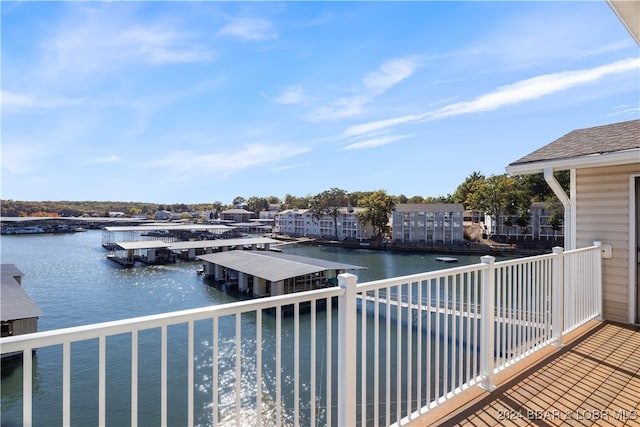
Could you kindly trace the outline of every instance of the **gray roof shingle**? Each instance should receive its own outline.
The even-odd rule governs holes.
[[[543,161],[571,158],[589,155],[608,153],[640,148],[640,120],[629,121],[582,129],[575,130],[550,143],[510,164],[510,166]]]

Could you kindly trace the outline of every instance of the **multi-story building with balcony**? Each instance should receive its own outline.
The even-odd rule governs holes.
[[[336,226],[332,217],[328,215],[324,215],[319,218],[314,217],[311,209],[304,209],[292,208],[278,213],[275,218],[274,232],[278,234],[285,234],[293,236],[336,238]],[[358,219],[358,213],[363,211],[365,208],[351,207],[344,207],[339,210],[337,221],[337,239],[342,240],[349,238],[356,239],[370,239],[374,234],[373,228],[370,223],[364,224]]]
[[[530,207],[527,218],[526,225],[518,225],[517,218],[502,211],[496,215],[485,215],[485,226],[488,234],[495,236],[505,236],[510,238],[523,239],[554,239],[563,236],[564,228],[561,222],[555,231],[550,222],[553,212],[546,202],[533,202]]]
[[[437,203],[433,204],[397,204],[392,214],[392,240],[396,242],[439,243],[455,243],[464,241],[463,224],[464,208],[462,204],[452,204]]]

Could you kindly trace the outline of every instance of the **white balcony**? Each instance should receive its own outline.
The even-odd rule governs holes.
[[[601,252],[598,246],[565,252],[558,248],[552,254],[499,262],[488,256],[474,265],[357,284],[355,275],[340,275],[340,287],[287,295],[0,339],[1,353],[23,352],[23,425],[37,424],[34,408],[43,402],[33,401],[34,369],[49,369],[60,377],[60,389],[48,393],[59,407],[60,418],[47,421],[62,425],[108,424],[124,411],[132,426],[144,423],[167,425],[399,425],[426,419],[444,403],[468,390],[494,390],[497,374],[551,344],[561,346],[566,333],[601,315]],[[74,411],[74,400],[90,394],[92,420],[81,419]],[[110,359],[111,349],[118,346],[130,349],[127,361]],[[89,346],[89,360],[79,361],[73,350]],[[184,372],[180,381],[169,381],[168,372]],[[146,361],[157,360],[157,369],[147,369]],[[159,408],[151,414],[148,407]]]

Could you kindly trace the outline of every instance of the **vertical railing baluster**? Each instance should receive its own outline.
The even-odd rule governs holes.
[[[432,365],[431,361],[432,359],[431,347],[432,339],[432,305],[433,307],[432,298],[432,294],[431,290],[433,279],[428,279],[426,282],[427,290],[427,297],[426,297],[428,306],[427,317],[427,324],[426,328],[427,332],[426,353],[426,359],[427,363],[425,369],[426,393],[427,405],[430,405],[433,400],[431,396],[431,383],[434,376],[431,369]]]
[[[310,426],[316,426],[316,411],[317,407],[316,396],[316,353],[317,349],[316,340],[316,308],[317,300],[311,301],[310,326],[310,403]]]
[[[190,426],[194,425],[194,321],[188,321],[188,353],[187,358],[188,368],[187,379],[188,377],[187,392],[187,413],[188,415],[187,422]]]
[[[449,361],[451,358],[451,353],[449,325],[450,318],[449,311],[450,302],[449,293],[449,287],[451,280],[451,276],[443,276],[444,291],[443,324],[444,331],[442,336],[443,338],[443,385],[442,396],[446,396],[449,392],[449,376],[450,372],[449,367]]]
[[[256,312],[256,426],[258,427],[262,425],[262,355],[262,320],[263,313],[262,309],[257,309]]]
[[[451,379],[450,386],[451,390],[456,390],[458,379],[457,372],[460,366],[459,361],[459,357],[457,341],[457,333],[456,329],[457,325],[457,295],[458,275],[452,275],[451,278],[452,282],[451,309],[451,317],[450,315],[451,323]]]
[[[300,321],[299,304],[297,301],[294,305],[294,381],[294,425],[299,425],[300,397],[300,364],[299,360],[300,354]]]
[[[331,394],[332,386],[332,366],[333,368],[332,359],[332,299],[327,297],[326,302],[326,349],[327,347],[326,356],[326,362],[327,370],[326,368],[325,378],[327,386],[326,393],[326,402],[327,414],[326,425],[332,425],[332,392]]]
[[[412,341],[413,314],[412,303],[412,289],[413,283],[407,283],[407,318],[406,331],[407,337],[406,373],[406,413],[411,415],[412,411],[412,359],[413,344]]]
[[[396,398],[396,423],[399,424],[402,417],[401,413],[402,407],[402,400],[401,398],[402,388],[402,327],[402,285],[397,285],[396,310],[397,315],[396,322]]]
[[[379,318],[380,314],[379,303],[380,305],[379,296],[379,291],[377,288],[374,292],[374,349],[374,418],[374,422],[377,426],[379,423],[379,401],[380,371],[379,367],[380,341],[379,335],[380,335],[380,325]]]
[[[367,400],[367,321],[367,293],[363,292],[361,295],[361,308],[360,312],[361,318],[361,374],[361,402],[360,400],[361,414],[360,418],[362,426],[366,426]]]
[[[415,377],[417,382],[416,387],[416,395],[417,409],[419,410],[422,406],[422,367],[423,363],[422,358],[422,338],[424,333],[422,325],[423,309],[422,291],[423,285],[423,281],[418,281],[417,285],[417,354],[416,373]]]
[[[276,398],[275,402],[276,406],[276,425],[282,425],[282,392],[281,390],[282,386],[281,382],[282,368],[282,354],[281,356],[282,348],[281,342],[282,332],[282,308],[280,304],[276,308],[276,384]]]
[[[492,256],[483,256],[480,261],[487,266],[483,271],[482,286],[482,330],[481,351],[480,355],[481,359],[481,373],[484,378],[482,385],[485,389],[491,391],[495,389],[494,378],[494,369],[495,363],[494,352],[495,346],[494,342],[495,338],[494,329],[495,319],[495,302],[494,298],[495,292],[495,266],[494,268],[495,258]]]
[[[213,324],[212,357],[212,371],[213,369],[212,378],[212,425],[218,425],[219,421],[219,324],[220,318],[215,316],[212,320]]]
[[[435,287],[436,310],[435,317],[435,354],[434,373],[435,371],[434,380],[434,387],[435,391],[434,400],[438,401],[440,397],[440,343],[442,335],[440,329],[441,296],[440,290],[441,286],[441,279],[434,279]]]
[[[386,309],[386,337],[385,360],[385,371],[386,375],[385,384],[385,425],[390,425],[391,409],[390,405],[391,399],[391,385],[390,387],[391,379],[391,291],[390,287],[385,287]]]
[[[241,323],[241,314],[236,312],[235,317],[235,392],[235,398],[236,426],[240,427],[242,419],[241,404],[241,389],[242,391],[241,382],[242,358],[241,348],[242,350]]]
[[[71,395],[71,373],[70,364],[71,356],[71,344],[68,340],[63,343],[63,414],[62,424],[65,426],[71,425],[70,411]]]
[[[162,426],[167,426],[167,406],[168,402],[167,387],[167,325],[162,325],[161,328],[161,396],[161,418],[160,422]]]
[[[99,410],[98,417],[99,425],[106,425],[106,337],[103,335],[99,337],[99,341],[98,380],[98,394]]]
[[[23,425],[27,426],[31,426],[33,422],[32,408],[33,398],[33,350],[29,348],[23,351]]]
[[[138,425],[138,330],[133,330],[131,338],[131,425],[134,426]],[[70,425],[66,423],[62,423],[65,425]]]

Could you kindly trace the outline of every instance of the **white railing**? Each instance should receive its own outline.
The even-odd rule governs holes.
[[[495,373],[548,343],[561,343],[563,334],[601,313],[600,247],[563,252],[557,247],[552,254],[499,262],[484,256],[480,264],[358,284],[354,275],[339,275],[340,287],[92,325],[0,339],[1,353],[23,352],[22,424],[38,424],[39,416],[51,424],[84,424],[81,413],[88,411],[99,425],[110,423],[146,423],[166,425],[387,425],[407,423],[475,383],[491,390]],[[61,373],[61,395],[43,411],[34,400],[34,370],[48,369],[39,361],[60,360],[50,369]],[[126,360],[114,360],[109,356],[119,349],[130,355]],[[88,381],[82,376],[97,376],[97,381]],[[114,397],[125,395],[125,403]]]

